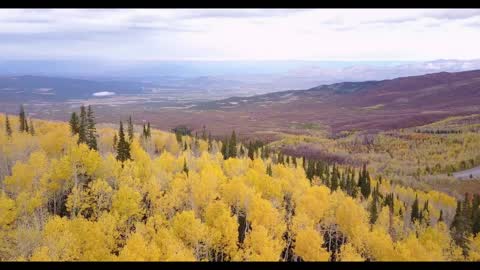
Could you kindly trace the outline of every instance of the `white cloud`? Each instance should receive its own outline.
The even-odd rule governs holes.
[[[110,96],[115,95],[115,92],[112,92],[104,91],[102,92],[97,92],[92,95],[98,97]]]
[[[226,59],[245,60],[279,59],[328,60],[427,60],[441,58],[480,58],[480,39],[476,38],[480,33],[480,11],[461,9],[450,10],[400,9],[360,9],[275,10],[244,9],[240,10],[210,9],[181,10],[155,9],[76,10],[72,9],[50,10],[10,10],[0,10],[0,53],[3,57],[37,59],[83,59],[87,58],[113,60],[182,60],[187,59],[218,60]]]

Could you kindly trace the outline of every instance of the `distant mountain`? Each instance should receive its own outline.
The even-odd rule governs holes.
[[[345,130],[383,130],[393,128],[401,128],[425,124],[448,116],[478,113],[480,109],[480,70],[453,73],[442,72],[416,76],[403,77],[389,80],[358,82],[348,82],[317,86],[307,90],[284,91],[247,97],[236,97],[200,104],[193,109],[208,112],[220,110],[234,118],[229,120],[245,127],[259,125],[264,122],[270,125],[280,126],[286,129],[293,123],[319,123],[330,128],[334,132]],[[252,118],[254,122],[248,123]]]
[[[253,95],[292,89],[307,89],[317,86],[349,81],[356,82],[391,79],[400,77],[420,75],[444,71],[453,72],[480,69],[480,60],[438,60],[426,62],[380,61],[115,61],[111,62],[89,61],[35,61],[0,61],[0,76],[17,77],[25,75],[33,75],[37,77],[64,78],[77,79],[98,82],[117,82],[121,81],[136,82],[140,85],[148,84],[155,88],[168,88],[186,91],[203,91],[211,98],[223,98],[236,95],[241,96]],[[106,85],[110,88],[124,88],[120,85]]]
[[[424,62],[418,62],[398,64],[373,65],[361,64],[354,64],[349,66],[334,68],[315,66],[303,67],[299,69],[292,70],[282,76],[279,80],[310,84],[328,84],[343,81],[357,81],[380,80],[391,79],[400,77],[420,75],[444,71],[445,72],[457,72],[480,69],[480,59],[475,60],[439,60]]]

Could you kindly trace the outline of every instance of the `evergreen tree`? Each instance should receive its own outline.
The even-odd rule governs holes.
[[[72,135],[79,134],[79,119],[76,113],[77,112],[72,112],[69,123],[70,127],[70,128]]]
[[[202,130],[202,140],[206,141],[207,140],[206,127],[207,126],[203,125]]]
[[[208,140],[208,151],[211,151],[213,146],[212,141],[212,137],[210,132],[209,131]]]
[[[26,116],[23,104],[21,106],[20,104],[19,121],[19,131],[22,132],[28,132],[28,127],[27,123]]]
[[[332,191],[335,191],[338,187],[338,181],[339,179],[338,174],[338,169],[334,163],[333,168],[332,177],[330,183],[330,187]]]
[[[475,194],[473,199],[472,208],[472,215],[473,213],[472,222],[472,232],[475,236],[476,235],[480,232],[480,196],[479,194]]]
[[[423,209],[421,213],[422,213],[422,216],[427,225],[430,225],[430,223],[429,216],[430,218],[429,212],[430,212],[429,208],[428,204],[429,206],[429,202],[427,199],[424,204],[424,205]]]
[[[35,135],[35,131],[32,120],[30,117],[30,123],[29,130],[31,135],[33,136]]]
[[[12,136],[12,131],[9,120],[8,115],[9,114],[6,114],[5,121],[5,128],[7,136],[10,137]]]
[[[87,119],[87,132],[86,137],[87,135],[87,145],[88,145],[90,149],[97,150],[97,144],[96,133],[95,120],[93,112],[90,105],[88,106]]]
[[[462,208],[462,203],[459,201],[457,201],[457,206],[455,215],[450,227],[452,235],[452,237],[457,245],[461,246],[463,251],[463,255],[467,255],[468,251],[468,236],[472,229],[468,227],[468,221]]]
[[[476,235],[480,232],[480,209],[477,208],[475,211],[475,214],[473,218],[472,232],[475,236]]]
[[[377,202],[378,198],[377,196],[373,196],[373,197],[370,209],[370,224],[374,224],[378,217]]]
[[[237,157],[237,151],[236,136],[235,132],[233,129],[232,133],[228,146],[228,157],[233,157],[233,158]]]
[[[117,154],[116,159],[122,162],[122,163],[127,160],[131,160],[130,153],[130,146],[128,142],[126,141],[122,122],[120,120],[119,135],[117,149]]]
[[[29,133],[29,127],[28,122],[25,118],[25,125],[24,123],[25,127],[25,132]]]
[[[224,158],[224,160],[227,160],[229,157],[229,142],[227,137],[222,144],[221,151],[222,154]]]
[[[247,153],[249,158],[252,160],[254,160],[254,148],[252,143],[250,142],[249,141],[248,149]]]
[[[134,130],[132,118],[133,117],[129,116],[128,123],[128,130],[127,128],[129,142],[132,142],[134,135]],[[145,135],[147,135],[144,137],[148,137],[148,133],[146,131]]]
[[[147,130],[146,128],[147,137],[149,137],[150,139],[151,135],[151,129],[150,122],[147,122]]]
[[[200,147],[199,140],[200,139],[196,138],[194,140],[194,151],[198,152]]]
[[[270,176],[272,176],[272,172],[273,174],[271,164],[268,164],[267,166],[266,173]]]
[[[315,172],[315,162],[312,160],[308,160],[307,165],[306,175],[307,179],[309,179],[311,183],[312,182]]]
[[[78,135],[79,133],[78,143],[87,143],[88,122],[86,111],[84,105],[81,105],[80,110],[79,132]]]
[[[184,161],[183,172],[185,172],[188,177],[189,171],[189,170],[187,166],[186,160],[184,157]]]
[[[240,147],[240,151],[239,152],[240,156],[242,156],[242,158],[245,154],[245,152],[242,144]]]
[[[181,131],[177,129],[175,132],[176,138],[178,143],[181,144],[182,142],[182,136]]]
[[[117,151],[118,138],[116,133],[115,132],[113,139],[113,147],[114,151]]]
[[[419,206],[418,195],[416,195],[416,197],[412,205],[411,220],[412,223],[419,219],[420,217]]]
[[[371,192],[371,183],[370,179],[369,174],[366,168],[366,164],[364,164],[362,169],[359,175],[358,185],[360,188],[360,190],[364,199],[368,199],[369,196]]]

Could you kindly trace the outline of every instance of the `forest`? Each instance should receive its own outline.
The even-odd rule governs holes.
[[[267,143],[240,140],[235,131],[222,140],[214,139],[206,127],[194,134],[181,128],[168,132],[152,128],[133,116],[113,124],[97,124],[93,108],[82,106],[79,112],[72,112],[69,123],[30,118],[21,106],[18,115],[0,115],[0,261],[309,261],[480,261],[480,194],[468,193],[458,197],[433,189],[417,188],[408,181],[393,181],[390,177],[401,178],[402,173],[391,173],[409,162],[416,162],[414,169],[402,175],[413,179],[432,172],[449,173],[464,160],[479,164],[473,152],[461,151],[461,145],[479,143],[476,133],[471,131],[435,133],[425,131],[438,129],[434,126],[377,135],[371,142],[359,143],[359,137],[349,136],[336,140],[324,138],[290,137],[280,142]],[[347,157],[362,154],[363,158],[351,163],[293,152],[283,151],[278,146],[311,140],[341,151]],[[442,157],[444,149],[439,149],[439,145],[460,156],[453,168]],[[391,168],[381,168],[378,162],[370,161],[390,151]],[[412,149],[418,149],[412,160]],[[416,142],[416,148],[409,145]]]

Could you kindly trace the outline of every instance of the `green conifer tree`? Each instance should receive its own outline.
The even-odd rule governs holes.
[[[6,114],[5,119],[5,130],[8,137],[11,137],[12,135],[12,131],[11,126],[9,120],[8,114]]]
[[[32,119],[30,117],[30,120],[29,131],[32,136],[36,135],[35,134],[35,130],[34,128]]]
[[[87,115],[84,105],[81,105],[80,110],[79,132],[78,135],[79,133],[78,143],[87,143],[88,124]]]
[[[122,122],[120,120],[119,135],[117,149],[117,154],[116,159],[122,162],[122,163],[127,160],[131,160],[130,153],[130,146],[125,137],[123,126]]]
[[[189,172],[188,166],[187,165],[185,157],[184,160],[183,173],[184,171],[187,176],[188,176]]]
[[[95,120],[94,114],[92,109],[90,105],[88,106],[87,117],[87,134],[86,132],[87,140],[87,144],[89,148],[94,150],[98,150],[97,143],[96,133]]]
[[[28,127],[26,125],[26,117],[24,108],[23,103],[21,106],[20,104],[19,121],[19,131],[22,132],[28,132]]]
[[[415,199],[412,205],[411,217],[411,221],[412,223],[419,219],[420,217],[419,206],[418,195],[416,195]]]
[[[267,166],[266,173],[270,176],[272,176],[272,172],[273,174],[271,164],[268,164]]]
[[[133,139],[134,135],[134,130],[132,118],[133,117],[129,116],[128,123],[127,134],[128,132],[128,139],[130,143]],[[148,137],[148,133],[147,136],[145,137]]]
[[[237,157],[237,150],[236,135],[234,130],[233,129],[232,133],[228,146],[228,156],[233,158]]]
[[[69,123],[70,127],[70,128],[72,135],[79,134],[79,119],[76,112],[72,112]]]

